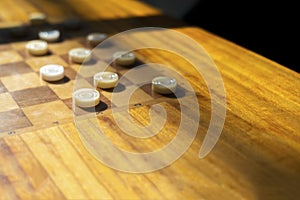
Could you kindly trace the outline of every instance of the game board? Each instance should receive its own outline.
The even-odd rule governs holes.
[[[85,37],[89,30],[84,30],[72,31],[69,35],[65,32],[61,40],[55,43],[49,43],[49,53],[44,56],[35,56],[31,55],[26,51],[25,46],[28,40],[18,41],[0,45],[0,99],[1,103],[0,112],[0,136],[11,134],[16,134],[28,131],[32,131],[47,127],[54,126],[59,124],[73,121],[72,102],[72,94],[76,76],[78,80],[88,87],[93,87],[93,74],[97,72],[90,66],[83,66],[86,70],[81,68],[81,65],[71,61],[68,56],[68,51],[74,48],[82,47],[91,48],[87,43]],[[47,64],[59,64],[65,67],[65,75],[64,79],[56,82],[47,82],[42,80],[39,75],[39,71],[40,67]],[[145,102],[150,102],[156,99],[161,99],[166,97],[153,92],[149,83],[138,88],[130,100],[131,106],[138,106]],[[111,103],[111,99],[113,90],[100,90],[101,96],[101,103],[91,110],[98,114],[109,111],[112,106],[119,106]],[[107,70],[117,72],[121,78],[130,68],[123,67],[112,63]],[[115,90],[120,92],[129,87],[133,87],[135,83],[123,77],[123,84],[119,84]],[[26,39],[35,39],[32,35],[40,29],[34,26],[30,31],[30,36]],[[94,66],[98,62],[104,62],[93,59],[90,64]],[[141,60],[137,60],[133,67],[143,64]],[[77,77],[79,71],[79,76]]]

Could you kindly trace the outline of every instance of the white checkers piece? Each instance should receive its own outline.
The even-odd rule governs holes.
[[[29,19],[31,23],[31,24],[36,25],[45,23],[46,19],[46,15],[44,13],[38,12],[34,12],[32,13],[29,14]]]
[[[158,93],[163,94],[171,94],[175,91],[177,87],[177,83],[176,79],[170,77],[164,76],[158,76],[160,77],[155,77],[152,81],[152,90]]]
[[[91,33],[87,36],[87,40],[90,45],[94,47],[101,43],[103,41],[107,38],[107,35],[103,33]]]
[[[72,61],[78,63],[83,63],[85,61],[89,61],[91,58],[91,50],[83,48],[74,48],[69,51],[69,56]]]
[[[42,66],[40,69],[40,76],[43,80],[48,81],[56,81],[60,80],[64,78],[64,67],[60,65],[54,64],[47,64],[49,65]]]
[[[134,64],[136,58],[134,53],[130,52],[123,51],[119,51],[113,54],[113,59],[115,59],[116,63],[116,64],[124,66],[129,66],[133,64]]]
[[[59,39],[60,35],[60,31],[58,30],[51,30],[49,31],[40,31],[38,35],[41,40],[44,40],[48,42],[55,42]]]
[[[94,75],[94,86],[97,87],[105,89],[114,88],[117,84],[119,78],[117,73],[111,72],[99,72]]]
[[[39,56],[44,55],[48,53],[48,46],[47,42],[40,40],[31,40],[33,41],[29,41],[26,45],[27,46],[25,46],[27,50],[30,54]]]
[[[84,88],[76,90],[73,94],[73,99],[76,105],[80,107],[86,108],[93,107],[99,104],[100,100],[100,94],[96,89],[90,88]]]

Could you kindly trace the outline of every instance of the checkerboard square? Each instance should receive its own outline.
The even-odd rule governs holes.
[[[76,88],[90,88],[94,87],[85,80],[83,79],[77,79],[76,82],[74,81],[76,80],[71,80],[68,82],[63,84],[59,84],[49,83],[48,85],[60,99],[64,99],[71,98],[73,92],[75,82],[76,83]]]
[[[54,101],[42,104],[35,105],[27,107],[22,108],[23,111],[28,118],[34,126],[45,126],[53,124],[53,122],[58,122],[66,120],[69,121],[73,118],[72,112],[62,101],[58,100],[59,101]]]
[[[22,42],[18,42],[12,43],[12,48],[16,50],[21,50],[25,49],[25,47],[28,41],[24,41]]]
[[[126,67],[119,65],[118,65],[114,62],[112,62],[111,65],[114,69],[122,74],[124,74],[120,72],[124,72],[124,73],[128,71],[128,70],[132,68],[131,66]],[[109,60],[106,60],[106,62],[109,62]]]
[[[14,50],[9,50],[11,51],[0,51],[0,64],[4,64],[8,63],[19,62],[23,60],[23,59],[19,54],[18,52]]]
[[[120,84],[125,85],[123,86],[128,86],[133,85],[133,83],[127,79],[127,78],[123,76],[118,73],[119,75],[119,80]]]
[[[70,78],[68,79],[72,80],[76,79],[77,73],[76,71],[69,67],[65,67],[64,69],[65,77]]]
[[[19,108],[17,104],[9,93],[1,93],[0,96],[0,101],[1,105],[0,108],[0,112],[7,111]]]
[[[44,55],[39,55],[41,56],[30,54],[27,49],[21,49],[23,50],[18,50],[18,52],[23,58],[23,60],[25,60],[39,58],[46,58],[53,55],[53,54],[49,49],[48,52]]]
[[[22,107],[29,106],[52,101],[58,100],[58,98],[54,92],[47,86],[43,86],[41,87],[31,88],[23,90],[15,91],[16,92],[11,92],[11,94],[17,103]]]
[[[72,98],[70,98],[62,100],[68,108],[72,110]]]
[[[134,85],[130,85],[132,86],[127,86],[123,89],[119,91],[114,93],[110,90],[101,90],[101,92],[100,93],[106,97],[109,101],[112,101],[112,103],[118,107],[123,106],[128,106],[126,99],[128,99],[130,94],[129,95],[129,91],[131,91],[134,89]],[[150,96],[141,89],[139,88],[137,88],[132,94],[130,97],[129,105],[130,104],[135,104],[144,102],[152,100],[152,97]],[[112,95],[114,95],[114,100],[113,102],[112,99]]]
[[[19,74],[2,78],[2,82],[7,89],[9,91],[13,91],[25,89],[30,88],[37,87],[45,85],[45,84],[35,72],[30,72],[32,73]]]
[[[31,122],[26,117],[21,109],[14,109],[16,110],[12,110],[4,112],[0,112],[0,132],[12,131],[16,129],[28,127],[32,126]]]
[[[8,92],[7,91],[5,87],[1,81],[0,82],[0,93]]]
[[[65,54],[60,55],[60,57],[67,63],[71,63],[71,61],[70,61],[68,53]]]
[[[61,65],[65,67],[68,65],[63,59],[58,56],[54,55],[49,55],[51,56],[34,57],[27,59],[26,62],[34,71],[39,71],[40,68],[45,65],[50,64],[56,64]]]
[[[91,64],[80,65],[78,64],[72,64],[70,67],[76,71],[77,73],[78,74],[83,77],[93,77],[95,73],[101,72],[105,70],[106,71],[112,72],[116,72],[116,69],[115,69],[107,64],[107,63],[100,61],[95,62],[97,63]]]
[[[13,47],[9,44],[1,44],[0,47],[0,51],[11,50],[12,48]]]
[[[107,108],[115,107],[115,105],[107,98],[103,95],[100,95],[100,101],[107,105]]]
[[[151,82],[153,78],[158,76],[162,76],[163,69],[157,68],[154,69],[153,67],[142,66],[142,67],[133,68],[129,69],[124,69],[117,71],[119,72],[121,76],[125,77],[131,82],[136,85],[142,84],[151,83]]]
[[[112,62],[111,65],[112,67],[122,74],[126,73],[129,70],[134,69],[134,68],[142,65],[145,64],[145,63],[137,59],[136,60],[132,65],[128,66],[122,66],[115,63],[117,62]],[[104,60],[109,63],[112,61],[110,60]]]
[[[73,36],[74,39],[72,40],[76,41],[84,46],[88,45],[88,43],[85,37],[75,37]],[[88,34],[83,34],[86,35]],[[72,36],[71,37],[72,39]]]
[[[93,86],[94,86],[94,81],[93,77],[89,77],[84,79],[86,80],[86,81]]]
[[[65,41],[59,43],[55,43],[49,44],[49,48],[52,53],[56,55],[68,54],[69,51],[74,48],[82,48],[83,46],[83,45],[76,41],[69,40],[65,40]]]
[[[148,84],[146,84],[140,87],[142,90],[154,99],[156,99],[162,97],[163,97],[163,96],[157,93],[152,90],[152,84],[150,83]]]
[[[21,74],[31,72],[33,71],[26,63],[22,62],[15,62],[17,63],[12,63],[0,65],[0,77],[8,76],[17,74]]]
[[[55,84],[49,83],[48,85],[60,99],[64,99],[71,98],[72,96],[73,89],[74,85],[74,80],[71,80],[66,83],[62,84]]]

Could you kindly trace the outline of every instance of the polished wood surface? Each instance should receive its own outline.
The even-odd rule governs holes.
[[[64,113],[65,117],[57,124],[38,124],[33,128],[25,129],[14,127],[16,134],[0,133],[0,199],[298,199],[300,195],[300,119],[300,75],[274,62],[196,27],[190,27],[167,17],[157,10],[137,1],[125,1],[111,0],[107,1],[71,0],[54,1],[42,0],[37,1],[29,0],[0,1],[0,29],[28,23],[28,14],[34,11],[46,12],[49,23],[58,24],[67,19],[76,17],[89,22],[105,24],[104,30],[111,35],[130,28],[146,26],[161,26],[171,28],[187,35],[202,45],[215,62],[222,76],[226,90],[227,108],[226,120],[222,134],[215,148],[206,158],[199,159],[198,154],[210,121],[210,97],[204,81],[195,75],[189,63],[167,52],[148,50],[138,52],[138,59],[147,62],[157,62],[171,66],[184,73],[197,93],[201,115],[200,125],[197,136],[190,148],[173,164],[158,171],[142,174],[133,174],[121,172],[110,168],[95,159],[84,147],[72,119],[71,111]],[[175,134],[167,131],[142,143],[136,139],[116,133],[112,113],[106,110],[98,118],[106,129],[108,137],[116,144],[125,150],[145,152],[160,148],[169,142]],[[149,121],[148,109],[152,104],[160,102],[175,119],[167,122],[168,130],[176,129],[178,125],[176,120],[181,116],[176,99],[160,98],[130,109],[133,117],[143,125]],[[70,48],[74,42],[82,41],[85,34],[65,41]],[[6,44],[23,47],[25,41],[10,41]],[[9,85],[9,79],[2,74],[0,84]],[[1,101],[1,105],[15,107],[7,101]],[[62,50],[62,44],[50,48]],[[142,97],[137,96],[135,102],[143,101]],[[158,38],[162,42],[167,42],[169,38]],[[24,109],[25,114],[34,111]],[[10,59],[19,59],[15,55]]]

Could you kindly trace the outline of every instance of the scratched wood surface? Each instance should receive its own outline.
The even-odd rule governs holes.
[[[298,199],[300,195],[299,187],[300,179],[300,99],[300,75],[274,62],[196,27],[190,27],[162,15],[158,10],[137,1],[123,1],[111,0],[107,1],[71,0],[54,1],[42,0],[35,1],[15,0],[5,0],[0,2],[1,53],[0,62],[0,127],[1,131],[0,140],[0,199],[221,199]],[[190,63],[179,57],[164,51],[145,50],[137,52],[139,60],[143,62],[156,62],[170,66],[183,73],[191,83],[197,95],[201,117],[197,136],[188,150],[177,160],[169,166],[154,172],[142,174],[134,174],[121,172],[108,167],[97,160],[83,145],[73,121],[70,105],[71,84],[61,88],[54,85],[45,86],[33,78],[38,70],[36,63],[45,63],[43,59],[28,58],[22,51],[25,42],[20,39],[7,39],[6,34],[8,27],[16,26],[28,23],[28,14],[35,11],[47,13],[49,24],[59,24],[67,19],[76,17],[88,23],[101,25],[102,27],[87,30],[103,30],[111,35],[130,28],[146,26],[159,26],[171,28],[187,35],[202,45],[217,65],[224,82],[227,97],[227,110],[226,119],[222,134],[216,146],[208,156],[202,159],[198,159],[198,153],[209,125],[211,115],[210,98],[206,85],[202,78],[195,75]],[[149,121],[149,107],[159,102],[173,118],[168,118],[165,129],[155,137],[142,141],[124,134],[120,134],[109,108],[100,113],[97,118],[106,131],[107,137],[119,147],[132,152],[148,152],[162,147],[172,140],[180,118],[180,109],[177,100],[173,98],[146,96],[149,87],[141,89],[132,100],[136,106],[131,107],[130,113],[139,124],[146,125]],[[65,58],[64,51],[82,43],[86,32],[82,30],[75,36],[50,47],[57,53],[48,58],[60,62],[67,70],[72,83],[78,66],[70,64]],[[35,101],[39,104],[36,109],[60,108],[65,110],[57,115],[52,113],[37,114],[34,105],[26,97]],[[13,123],[17,106],[29,119],[22,119],[23,126],[19,127]],[[36,94],[48,94],[47,98],[33,98],[31,90],[38,87],[39,91],[34,90]],[[22,87],[15,83],[17,77],[30,81]],[[26,86],[26,95],[18,94],[19,89]],[[161,37],[158,41],[170,43],[167,38]],[[104,92],[105,102],[109,101],[109,93]],[[8,124],[12,124],[9,130],[5,128]],[[26,62],[27,68],[21,62]]]

